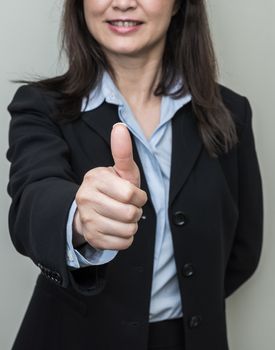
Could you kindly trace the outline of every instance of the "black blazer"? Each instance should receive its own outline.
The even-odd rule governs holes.
[[[17,250],[22,254],[30,257],[41,270],[29,306],[12,349],[41,350],[46,349],[147,350],[148,319],[152,274],[156,218],[150,197],[144,208],[145,220],[141,220],[134,242],[130,248],[121,252],[108,264],[71,271],[66,265],[66,223],[69,209],[85,173],[93,167],[113,165],[109,141],[112,125],[119,120],[116,106],[104,103],[95,110],[82,113],[78,120],[64,124],[58,124],[51,119],[56,110],[56,97],[30,85],[19,89],[9,107],[12,118],[10,126],[10,147],[7,155],[11,163],[10,181],[7,189],[12,198],[9,220],[11,238]],[[252,275],[258,264],[262,244],[263,214],[262,184],[252,131],[251,110],[247,99],[225,88],[221,88],[223,98],[236,124],[240,142],[228,153],[212,159],[205,150],[199,134],[191,103],[178,110],[172,121],[172,157],[169,205],[169,216],[174,246],[174,251],[183,306],[186,350],[228,350],[225,320],[225,299]],[[148,189],[137,152],[134,146],[135,159],[141,171],[142,187],[149,195]]]

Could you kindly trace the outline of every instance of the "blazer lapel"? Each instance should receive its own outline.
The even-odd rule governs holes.
[[[110,145],[110,136],[112,128],[115,123],[120,122],[118,115],[118,106],[111,104],[104,103],[97,108],[82,114],[82,120],[99,135]]]
[[[169,207],[186,181],[202,148],[202,141],[197,126],[191,103],[188,103],[176,113],[172,120],[172,146],[171,169],[169,200]]]

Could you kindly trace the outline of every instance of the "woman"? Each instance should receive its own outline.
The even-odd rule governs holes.
[[[227,350],[224,300],[252,275],[258,264],[262,242],[263,209],[261,179],[252,130],[251,110],[247,99],[217,84],[215,61],[208,26],[204,2],[199,0],[174,1],[160,0],[66,0],[63,18],[63,45],[68,57],[68,70],[64,75],[23,86],[18,91],[9,107],[11,115],[9,159],[11,163],[10,194],[13,200],[10,211],[10,228],[12,241],[19,252],[30,257],[41,270],[31,301],[12,349],[102,349],[141,350],[150,349]]]

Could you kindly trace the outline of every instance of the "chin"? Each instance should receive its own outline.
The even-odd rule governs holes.
[[[110,54],[118,56],[133,57],[134,57],[138,56],[141,51],[142,53],[142,50],[135,48],[123,47],[119,48],[118,47],[114,48],[108,48],[107,51]]]

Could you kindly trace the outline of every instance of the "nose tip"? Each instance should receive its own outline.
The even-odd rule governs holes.
[[[112,3],[112,5],[114,9],[123,11],[130,10],[136,8],[137,4],[137,1],[135,0],[113,0]]]

